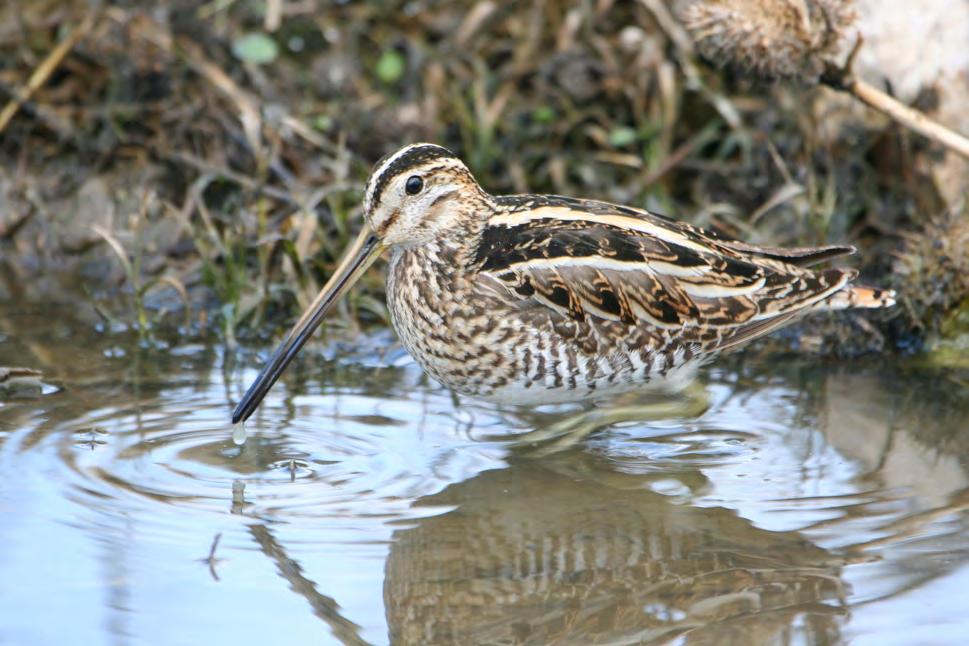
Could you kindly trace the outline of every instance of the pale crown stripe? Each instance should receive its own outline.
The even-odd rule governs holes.
[[[374,192],[380,178],[391,166],[395,162],[414,148],[437,145],[422,142],[409,145],[399,150],[386,160],[377,168],[373,172],[366,190],[364,201],[365,212],[369,213],[373,207]],[[444,157],[428,159],[423,165],[415,166],[411,170],[416,173],[424,172],[427,167],[441,169],[449,167],[466,170],[466,166],[460,160]]]
[[[373,194],[377,184],[377,181],[381,176],[393,163],[413,149],[419,147],[428,145],[424,143],[416,143],[411,145],[403,147],[394,154],[386,159],[381,165],[372,172],[370,184],[367,189],[364,201],[365,211],[369,212],[372,207]]]

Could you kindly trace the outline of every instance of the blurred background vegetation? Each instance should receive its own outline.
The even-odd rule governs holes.
[[[181,0],[99,3],[82,0],[7,0],[0,8],[0,105],[14,109],[0,130],[0,294],[5,299],[70,299],[111,327],[137,329],[147,342],[166,325],[187,336],[217,333],[232,345],[239,336],[267,336],[311,299],[359,224],[362,186],[374,161],[404,143],[425,140],[448,146],[465,159],[484,187],[493,192],[551,192],[641,206],[758,243],[797,245],[848,242],[859,246],[863,280],[900,290],[901,305],[893,311],[816,316],[770,343],[805,352],[919,351],[940,361],[966,364],[969,353],[969,173],[965,160],[828,89],[791,81],[769,83],[703,61],[678,18],[684,2],[595,0],[339,2],[320,0]],[[968,94],[942,76],[927,74],[926,81],[900,97],[941,120],[969,113]],[[871,14],[873,1],[827,2],[852,13],[866,39],[859,60],[877,85],[894,92],[890,70],[878,77],[881,13]],[[347,329],[387,321],[378,271],[350,297],[336,325]],[[889,40],[887,56],[905,46]],[[958,82],[969,88],[969,64]]]

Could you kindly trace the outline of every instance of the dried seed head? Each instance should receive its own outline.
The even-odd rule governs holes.
[[[836,55],[848,29],[855,19],[853,0],[681,0],[676,7],[678,16],[692,36],[701,56],[720,66],[733,66],[764,80],[792,79],[815,83],[825,67],[824,63]]]
[[[903,247],[896,256],[896,261],[893,268],[900,288],[907,296],[912,312],[918,321],[929,322],[937,318],[930,313],[969,311],[969,203],[965,203],[961,209],[939,215],[929,220],[922,230],[905,235]]]

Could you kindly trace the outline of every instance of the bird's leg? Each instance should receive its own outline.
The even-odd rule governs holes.
[[[540,457],[568,449],[598,430],[618,423],[633,421],[647,422],[679,418],[690,419],[698,417],[709,408],[709,398],[705,387],[696,381],[684,389],[663,399],[636,403],[624,403],[603,407],[597,407],[574,414],[515,437],[513,449],[528,457]]]

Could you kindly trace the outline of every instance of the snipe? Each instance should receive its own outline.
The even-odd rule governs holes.
[[[855,307],[885,307],[895,303],[892,291],[852,285],[857,272],[849,269],[810,270],[807,266],[854,252],[853,247],[783,248],[757,247],[639,209],[595,201],[543,195],[492,196],[482,189],[462,161],[444,147],[415,143],[379,161],[365,188],[363,229],[334,274],[273,355],[233,413],[233,422],[247,419],[335,303],[386,248],[392,251],[386,291],[393,323],[403,345],[430,376],[460,393],[512,403],[552,403],[615,394],[648,386],[676,390],[689,383],[698,367],[718,354],[773,331],[807,312]]]

